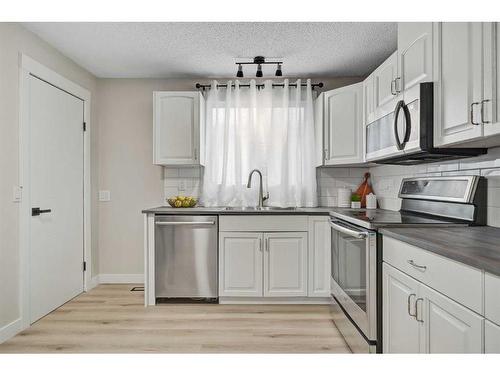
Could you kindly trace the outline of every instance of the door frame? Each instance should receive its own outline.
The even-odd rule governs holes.
[[[31,186],[30,175],[30,154],[29,93],[30,95],[28,79],[33,76],[82,100],[84,107],[83,121],[86,125],[86,129],[83,133],[83,158],[84,162],[83,179],[84,184],[83,199],[83,259],[86,264],[86,269],[83,273],[83,290],[87,291],[92,288],[91,229],[91,186],[90,167],[91,95],[90,91],[69,80],[24,54],[20,54],[19,68],[19,186],[22,192],[19,213],[20,282],[20,300],[22,325],[21,330],[31,326],[30,317],[30,227],[31,213],[30,190]]]

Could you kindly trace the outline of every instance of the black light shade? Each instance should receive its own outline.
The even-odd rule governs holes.
[[[238,69],[236,76],[236,77],[240,78],[244,77],[242,66],[243,65],[239,64]]]
[[[256,75],[256,77],[260,77],[259,78],[263,76],[262,68],[261,64],[258,64]]]
[[[277,67],[275,74],[275,76],[282,76],[282,71],[281,64],[278,64]]]

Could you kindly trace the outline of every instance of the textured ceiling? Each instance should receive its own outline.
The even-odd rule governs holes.
[[[284,76],[316,77],[335,76],[355,76],[368,74],[397,48],[397,23],[308,23],[264,22],[252,23],[23,23],[27,28],[98,77],[117,78],[141,78],[154,77],[171,78],[232,77],[236,73],[235,59],[259,55],[282,58],[284,62],[283,69]],[[245,77],[255,76],[255,67],[246,67]],[[264,76],[273,74],[275,66],[268,66],[264,71]]]

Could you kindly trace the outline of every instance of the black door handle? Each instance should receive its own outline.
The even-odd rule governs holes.
[[[43,213],[50,213],[51,211],[51,209],[44,209],[42,210],[38,207],[34,207],[36,208],[32,208],[32,216],[38,216]]]
[[[407,106],[403,100],[400,100],[396,106],[394,118],[394,132],[396,143],[398,150],[402,150],[405,148],[406,144],[409,140],[411,131],[411,118],[409,110]],[[405,119],[405,133],[403,141],[400,140],[398,130],[398,121],[399,113],[402,108]]]

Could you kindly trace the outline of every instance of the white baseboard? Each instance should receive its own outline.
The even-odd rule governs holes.
[[[330,299],[325,297],[219,297],[219,304],[302,304],[300,305],[310,304],[327,305],[330,303]]]
[[[22,319],[20,318],[0,328],[0,343],[4,342],[14,336],[22,330]]]
[[[97,276],[99,284],[144,284],[144,274],[101,274]]]
[[[87,292],[94,288],[98,285],[99,285],[99,275],[97,275],[91,278],[89,283],[86,287],[86,290]]]

